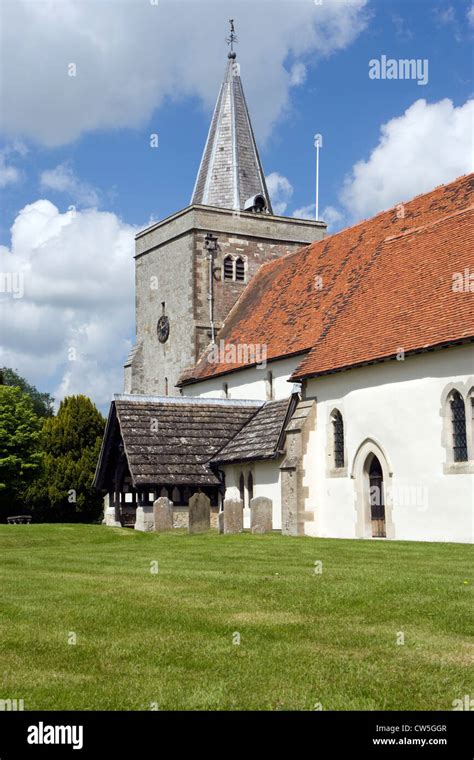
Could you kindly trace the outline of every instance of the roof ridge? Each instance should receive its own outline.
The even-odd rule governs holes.
[[[225,406],[231,407],[236,406],[248,407],[249,406],[258,406],[260,409],[266,402],[262,400],[240,399],[206,398],[187,396],[174,397],[170,396],[163,396],[165,397],[137,394],[114,394],[113,402],[117,401],[137,403],[156,403],[173,405],[174,404],[180,405]]]

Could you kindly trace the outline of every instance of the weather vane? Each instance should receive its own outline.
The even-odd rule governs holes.
[[[238,43],[238,39],[235,32],[235,28],[234,19],[229,20],[230,28],[230,37],[225,41],[230,45],[230,49],[229,58],[236,58],[236,53],[234,50],[234,44]]]

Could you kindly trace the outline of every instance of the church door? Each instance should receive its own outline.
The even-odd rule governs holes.
[[[370,463],[368,472],[369,478],[369,493],[371,513],[372,533],[372,537],[381,538],[386,536],[385,510],[384,495],[383,473],[379,459],[374,455]]]

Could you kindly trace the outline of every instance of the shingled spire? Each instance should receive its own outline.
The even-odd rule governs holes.
[[[245,210],[246,202],[256,195],[264,196],[267,213],[273,213],[270,199],[251,123],[240,76],[240,67],[236,60],[234,45],[236,39],[233,21],[231,21],[231,34],[228,41],[231,47],[224,79],[218,98],[191,201],[192,205],[205,205],[241,211]]]

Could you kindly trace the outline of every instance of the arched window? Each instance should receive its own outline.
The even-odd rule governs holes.
[[[236,281],[243,282],[245,281],[245,264],[242,258],[241,259],[240,257],[236,259],[236,275],[235,277]]]
[[[267,400],[273,400],[273,375],[272,371],[268,371],[266,377],[266,396]]]
[[[452,394],[450,400],[451,412],[453,451],[453,458],[454,462],[463,462],[468,460],[466,422],[465,403],[460,393],[455,390]]]
[[[231,256],[226,256],[224,259],[224,280],[234,280],[234,264],[233,260]]]
[[[335,410],[332,415],[333,433],[334,466],[337,468],[342,468],[345,466],[344,451],[344,427],[342,415],[339,410]]]
[[[471,416],[471,433],[470,440],[471,450],[470,459],[474,459],[474,389],[471,389],[468,395],[468,412]],[[469,451],[468,454],[469,457]]]
[[[240,475],[239,482],[239,487],[240,499],[243,503],[245,507],[245,481],[243,471]]]
[[[248,497],[249,505],[250,507],[250,502],[253,498],[253,476],[251,472],[248,473],[247,483]]]

